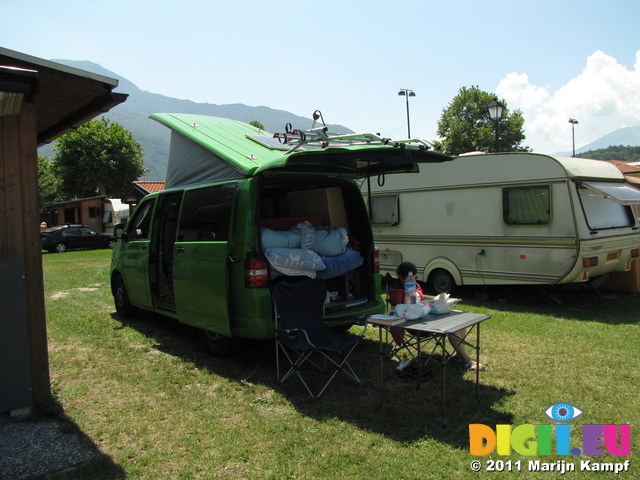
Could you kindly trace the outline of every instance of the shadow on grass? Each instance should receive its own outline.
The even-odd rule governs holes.
[[[319,421],[337,419],[400,442],[409,443],[418,442],[428,437],[451,445],[456,448],[468,449],[468,425],[473,423],[496,424],[510,424],[512,417],[496,408],[513,392],[491,386],[482,378],[490,374],[490,370],[481,373],[479,391],[480,403],[475,397],[475,372],[465,372],[461,366],[449,364],[446,374],[447,427],[442,426],[442,367],[431,367],[432,373],[428,381],[417,388],[417,381],[399,378],[395,373],[397,362],[383,357],[383,389],[380,388],[380,357],[378,339],[364,338],[350,358],[350,363],[362,381],[362,386],[357,385],[344,374],[339,373],[320,400],[313,400],[295,375],[282,384],[277,384],[276,375],[275,345],[273,341],[240,341],[235,352],[224,358],[213,357],[200,344],[195,330],[172,319],[151,313],[143,312],[133,319],[123,319],[113,312],[112,317],[124,327],[133,328],[155,341],[158,350],[245,386],[259,385],[278,391],[300,412]],[[310,372],[310,386],[315,393],[320,390],[328,377],[321,373]]]
[[[39,480],[81,480],[89,478],[93,480],[115,480],[127,478],[124,469],[115,463],[109,456],[102,453],[97,446],[80,428],[77,424],[66,415],[60,402],[54,397],[37,405],[31,418],[23,421],[13,422],[0,426],[2,458],[0,462],[0,478]]]
[[[462,299],[461,306],[470,305],[502,312],[540,314],[548,314],[573,320],[594,322],[612,325],[637,324],[637,312],[640,308],[640,294],[636,292],[610,291],[600,291],[592,289],[584,284],[561,285],[540,287],[525,285],[476,287],[463,287],[456,291],[455,296]]]

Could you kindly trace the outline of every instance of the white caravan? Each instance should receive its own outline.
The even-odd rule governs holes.
[[[371,197],[369,206],[375,242],[380,252],[381,271],[393,272],[402,261],[412,261],[418,268],[418,279],[428,284],[429,290],[435,293],[451,291],[456,285],[557,284],[588,281],[608,273],[629,270],[633,259],[638,256],[640,245],[638,222],[631,205],[640,204],[640,191],[625,182],[623,175],[616,167],[604,161],[526,153],[482,154],[464,154],[450,162],[431,164],[415,174],[374,178],[370,180]],[[366,198],[367,185],[363,185],[362,190]]]
[[[118,199],[113,199],[105,198],[103,205],[103,232],[106,233],[114,234],[114,226],[120,223],[126,225],[130,214],[129,205],[124,203]]]

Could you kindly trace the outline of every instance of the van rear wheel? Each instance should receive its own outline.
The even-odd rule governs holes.
[[[235,342],[232,338],[228,337],[206,330],[200,329],[199,332],[200,339],[207,350],[213,355],[219,357],[226,356],[232,352]]]
[[[428,281],[428,287],[430,291],[435,294],[446,293],[452,293],[456,286],[455,281],[452,275],[447,271],[443,269],[437,269],[430,274]]]

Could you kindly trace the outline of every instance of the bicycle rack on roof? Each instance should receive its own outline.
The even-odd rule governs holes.
[[[307,130],[303,130],[293,129],[290,123],[285,124],[285,133],[275,133],[273,137],[277,139],[282,145],[289,145],[292,147],[284,154],[289,154],[303,146],[326,148],[330,146],[345,146],[368,145],[389,146],[406,149],[424,151],[433,148],[433,144],[425,139],[414,138],[410,139],[394,140],[372,133],[334,134],[328,132],[328,128],[324,122],[320,111],[316,110],[313,115],[313,123],[311,129]],[[316,126],[318,118],[322,120],[322,126]]]

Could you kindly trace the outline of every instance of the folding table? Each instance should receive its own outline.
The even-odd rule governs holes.
[[[420,385],[420,370],[432,361],[439,363],[442,368],[442,423],[446,424],[445,406],[446,388],[446,366],[455,354],[453,347],[447,343],[449,335],[454,335],[468,348],[475,350],[476,362],[480,364],[480,323],[492,317],[488,315],[462,312],[456,310],[446,314],[430,314],[414,321],[406,321],[392,326],[402,329],[404,333],[404,338],[398,350],[406,349],[412,357],[417,359],[419,368],[418,377],[418,389]],[[380,387],[382,390],[384,351],[383,330],[389,331],[392,327],[388,321],[373,316],[368,319],[369,323],[379,327],[380,363]],[[479,370],[476,370],[476,397],[479,402]],[[425,353],[427,357],[423,362],[423,348],[431,343],[433,344],[431,350]],[[468,340],[473,329],[476,333],[475,345]],[[456,333],[463,329],[467,329],[465,337],[461,338]],[[436,356],[439,352],[441,356],[439,360]],[[415,355],[412,350],[416,351]]]

